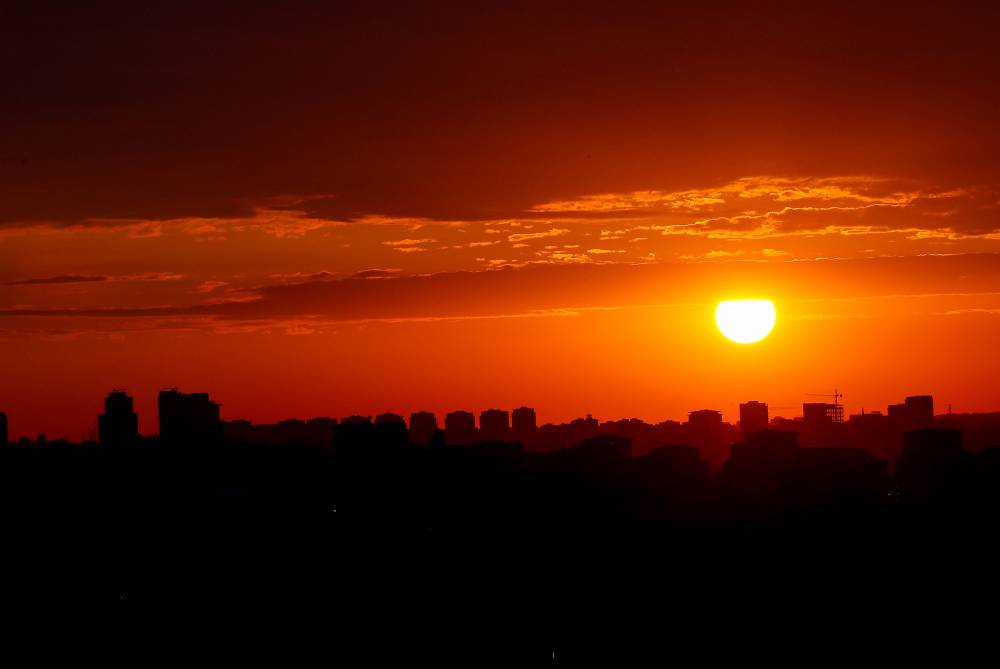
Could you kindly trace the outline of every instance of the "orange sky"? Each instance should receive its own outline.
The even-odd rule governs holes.
[[[843,389],[848,410],[879,409],[909,393],[934,393],[939,410],[1000,410],[1000,176],[996,170],[999,54],[993,34],[999,10],[972,4],[908,10],[778,7],[750,12],[735,6],[541,9],[535,4],[479,14],[446,4],[372,12],[362,5],[204,8],[177,2],[160,11],[107,3],[85,9],[27,8],[15,13],[2,71],[8,92],[0,116],[6,137],[0,156],[0,404],[15,436],[38,433],[75,438],[94,426],[104,393],[123,386],[136,396],[142,431],[155,432],[155,393],[163,385],[213,393],[226,417],[270,421],[285,417],[534,405],[545,422],[591,413],[601,418],[681,419],[692,408],[718,408],[734,421],[738,402],[751,398],[796,407],[810,394]],[[731,344],[716,332],[711,314],[718,300],[742,296],[774,299],[779,319],[771,338],[750,347]]]

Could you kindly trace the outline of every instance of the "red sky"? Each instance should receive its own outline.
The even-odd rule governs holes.
[[[226,417],[270,421],[281,417],[533,405],[546,422],[590,412],[601,418],[681,419],[691,408],[719,408],[733,421],[738,402],[752,398],[795,407],[813,393],[843,389],[849,412],[877,408],[912,393],[934,393],[940,410],[1000,409],[1000,175],[997,170],[1000,49],[994,34],[1000,11],[990,4],[844,6],[824,3],[664,6],[654,3],[523,3],[472,12],[464,3],[394,7],[322,3],[173,3],[158,9],[103,2],[74,8],[34,1],[2,9],[0,129],[0,409],[9,413],[12,433],[77,437],[95,425],[102,397],[112,387],[127,387],[136,397],[143,431],[155,431],[155,393],[163,385],[213,393]],[[728,343],[715,330],[711,312],[720,298],[771,297],[779,309],[773,336],[751,347]]]

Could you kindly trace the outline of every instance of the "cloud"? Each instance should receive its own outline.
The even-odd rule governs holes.
[[[598,263],[585,254],[552,252],[541,261],[515,270],[497,258],[489,270],[389,277],[374,282],[349,279],[270,284],[238,296],[240,301],[220,300],[191,305],[168,305],[145,307],[58,308],[19,307],[0,310],[0,323],[9,331],[93,328],[103,330],[142,327],[196,328],[214,332],[223,327],[245,328],[258,321],[258,328],[295,321],[298,325],[396,320],[496,317],[559,310],[614,308],[719,299],[719,286],[738,286],[772,296],[777,301],[849,303],[862,300],[881,300],[880,304],[898,303],[898,296],[921,298],[936,296],[940,310],[996,308],[996,288],[1000,275],[998,256],[992,254],[891,257],[843,260],[652,264]]]
[[[382,244],[391,247],[401,247],[414,246],[437,242],[437,240],[432,238],[426,238],[422,239],[407,239],[383,241]]]
[[[134,239],[144,239],[160,237],[170,232],[178,232],[193,237],[207,239],[226,239],[229,234],[255,232],[281,238],[300,238],[313,231],[325,228],[343,226],[345,222],[313,217],[303,210],[277,209],[261,206],[252,208],[249,214],[235,214],[229,217],[200,216],[168,217],[156,219],[92,217],[69,220],[38,220],[8,221],[2,228],[4,234],[11,235],[70,233],[86,230],[98,232],[125,231],[127,237]]]
[[[362,279],[376,279],[391,278],[401,273],[403,271],[399,268],[372,268],[354,273],[351,278]]]
[[[764,175],[737,178],[696,188],[636,190],[590,194],[526,205],[515,217],[451,219],[361,211],[331,219],[344,200],[327,195],[261,199],[230,216],[195,216],[149,220],[121,218],[92,218],[72,223],[44,222],[8,225],[1,234],[52,234],[90,230],[97,232],[125,231],[126,236],[136,238],[182,234],[204,242],[231,240],[237,235],[255,233],[293,240],[315,235],[316,242],[336,233],[341,244],[369,244],[383,236],[375,228],[396,228],[410,232],[434,228],[439,234],[374,242],[406,254],[420,254],[432,249],[426,245],[440,243],[446,248],[484,246],[490,242],[457,240],[478,220],[487,236],[504,236],[511,244],[564,235],[590,236],[604,240],[629,239],[635,233],[656,232],[665,237],[747,240],[817,235],[825,236],[904,235],[910,240],[931,245],[947,241],[1000,240],[1000,186],[985,184],[972,186],[934,185],[918,181],[867,175],[819,176]],[[322,208],[333,201],[338,205],[329,211]],[[679,257],[662,248],[660,255]],[[660,239],[661,245],[674,244]]]
[[[681,257],[688,260],[714,260],[734,258],[743,256],[746,252],[741,250],[739,251],[731,251],[713,250],[699,255],[685,255]]]
[[[176,281],[185,279],[185,274],[170,272],[146,272],[112,277],[108,280],[115,281],[157,282],[162,281]]]
[[[285,282],[318,281],[334,279],[341,275],[337,273],[324,270],[316,272],[305,272],[281,273],[268,275],[273,279],[277,279]]]
[[[68,284],[81,283],[104,282],[109,280],[109,277],[105,276],[74,275],[70,274],[49,277],[25,279],[7,282],[6,285],[13,286],[42,285]]]
[[[571,233],[571,229],[553,228],[546,231],[533,233],[516,233],[508,235],[507,240],[510,242],[520,242],[531,239],[537,239],[561,236]]]
[[[743,177],[718,186],[680,191],[651,190],[584,195],[575,199],[553,201],[530,208],[530,212],[548,214],[555,222],[633,222],[633,226],[600,230],[600,239],[618,239],[633,231],[654,230],[664,234],[736,239],[793,236],[809,230],[826,235],[909,233],[923,231],[946,239],[986,237],[1000,232],[1000,190],[994,186],[956,188],[932,187],[919,182],[862,175],[822,177],[763,176]]]
[[[120,282],[151,282],[180,280],[184,278],[183,274],[168,272],[149,272],[115,276],[95,275],[79,275],[71,274],[40,278],[23,279],[8,282],[4,285],[13,286],[48,285],[87,283]]]
[[[229,282],[216,280],[203,281],[196,289],[196,292],[203,293],[210,293],[219,288],[229,285]]]
[[[807,201],[906,204],[917,196],[916,192],[898,188],[899,183],[884,178],[863,176],[829,177],[820,178],[808,177],[751,176],[738,179],[717,187],[676,191],[653,190],[585,195],[573,200],[554,201],[535,206],[530,211],[540,213],[613,213],[658,210],[670,212],[693,213],[715,210],[740,199],[776,202]]]

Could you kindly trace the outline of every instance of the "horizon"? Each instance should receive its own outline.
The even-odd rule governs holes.
[[[890,405],[900,403],[907,398],[929,396],[934,400],[934,416],[998,413],[999,409],[981,411],[955,410],[951,404],[939,402],[937,396],[929,393],[910,393],[878,406],[861,407],[855,411],[843,399],[846,395],[840,394],[836,402],[829,402],[834,394],[808,394],[809,398],[800,403],[797,413],[789,413],[792,407],[772,404],[759,398],[741,400],[734,411],[711,406],[691,407],[681,416],[658,418],[630,415],[610,417],[589,412],[544,419],[545,414],[536,407],[525,403],[502,406],[496,403],[480,407],[458,406],[445,409],[418,407],[406,411],[392,408],[369,411],[286,415],[269,420],[254,420],[237,412],[226,412],[226,403],[210,391],[166,386],[157,391],[149,402],[136,402],[135,409],[139,419],[138,430],[141,436],[155,436],[159,434],[155,399],[162,391],[177,390],[184,394],[206,393],[211,400],[219,404],[221,422],[247,421],[254,425],[273,425],[288,420],[308,421],[319,418],[332,418],[339,421],[349,417],[365,417],[373,420],[381,414],[394,414],[400,416],[408,426],[413,413],[428,412],[434,415],[442,428],[445,416],[451,412],[465,411],[475,415],[477,427],[482,412],[499,409],[510,414],[515,408],[529,408],[536,413],[538,427],[565,425],[576,419],[593,418],[602,424],[623,421],[637,420],[652,426],[668,422],[683,424],[688,420],[688,413],[705,410],[717,411],[721,414],[723,423],[735,427],[740,425],[738,405],[748,402],[761,402],[768,407],[769,421],[780,419],[792,421],[804,418],[801,404],[812,403],[839,404],[844,410],[844,422],[855,416],[867,414],[887,415]],[[0,413],[6,414],[11,443],[21,439],[31,440],[43,434],[48,440],[85,441],[96,439],[98,427],[97,418],[103,407],[100,403],[112,393],[122,392],[134,400],[139,397],[128,388],[117,387],[110,390],[101,398],[95,411],[93,424],[75,433],[61,434],[45,431],[17,431],[17,416],[0,408]],[[143,411],[144,404],[149,404],[150,410]]]

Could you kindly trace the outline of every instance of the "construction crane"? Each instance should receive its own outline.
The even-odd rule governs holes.
[[[839,404],[839,400],[845,396],[836,389],[833,394],[814,394],[810,393],[805,395],[815,397],[833,397],[835,405]]]
[[[807,396],[818,397],[832,397],[834,400],[832,407],[828,404],[826,412],[828,419],[835,423],[843,423],[844,411],[843,407],[839,404],[839,400],[845,396],[835,388],[834,394],[807,394]]]

